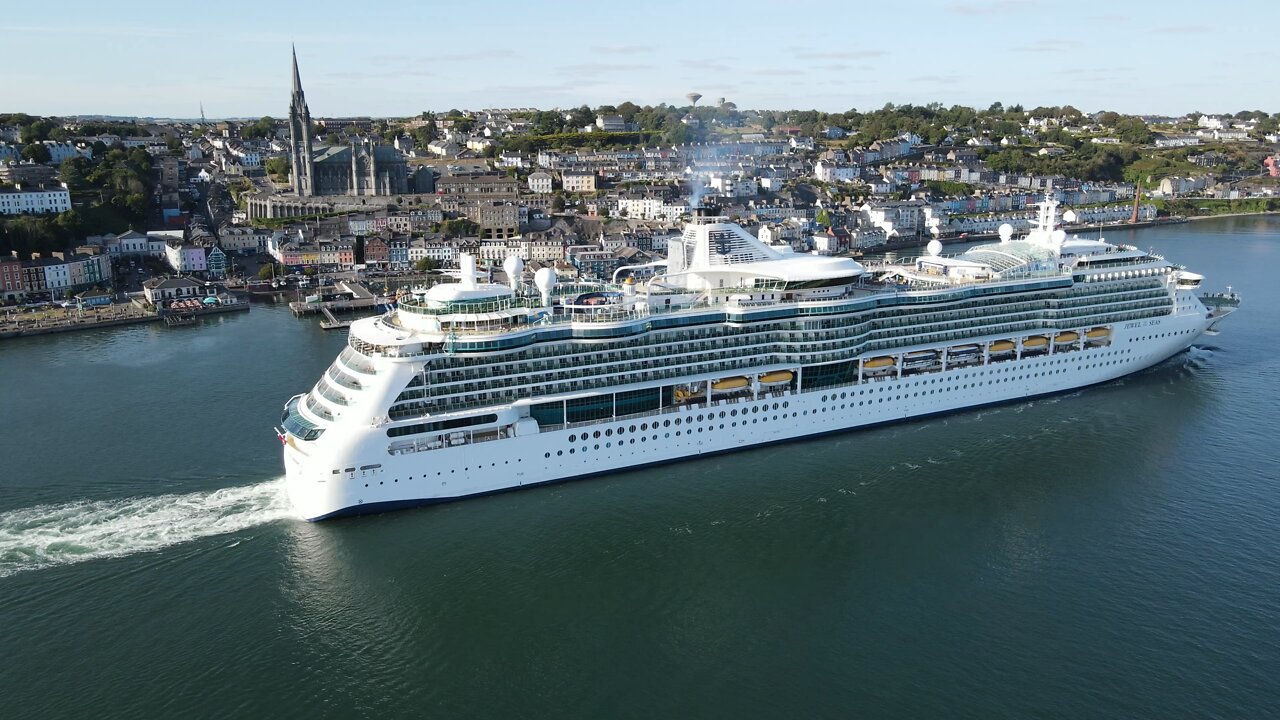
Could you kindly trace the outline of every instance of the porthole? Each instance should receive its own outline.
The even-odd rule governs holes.
[[[569,442],[571,443],[576,442],[577,436],[576,434],[571,434],[569,437]]]

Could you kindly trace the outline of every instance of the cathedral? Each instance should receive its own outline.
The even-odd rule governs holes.
[[[354,141],[346,145],[330,146],[315,150],[311,118],[302,88],[295,50],[293,54],[293,87],[289,113],[289,130],[291,147],[292,183],[294,192],[298,197],[349,196],[387,196],[408,193],[407,165],[403,155],[391,145],[379,144],[369,137]]]

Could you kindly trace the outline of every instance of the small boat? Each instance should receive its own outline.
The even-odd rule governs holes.
[[[788,383],[794,378],[794,374],[790,371],[775,371],[759,376],[759,383],[762,385],[770,385]]]
[[[893,366],[897,363],[894,358],[889,356],[880,356],[864,361],[863,365],[864,369],[879,369]]]
[[[1016,347],[1014,342],[1010,340],[1002,340],[991,343],[989,350],[992,353],[1001,353],[1012,352]]]
[[[906,354],[903,358],[903,369],[916,369],[927,368],[939,364],[940,358],[937,351],[915,351]]]
[[[1111,329],[1104,327],[1096,327],[1086,331],[1086,338],[1090,340],[1099,340],[1108,338],[1111,334]]]
[[[1044,336],[1037,335],[1024,338],[1023,343],[1024,349],[1030,349],[1043,348],[1048,344],[1048,339]]]
[[[713,391],[729,391],[739,389],[746,387],[750,384],[748,378],[739,376],[723,379],[712,384]]]
[[[1080,337],[1078,333],[1072,331],[1068,331],[1057,334],[1054,339],[1056,344],[1069,344],[1078,341]]]
[[[964,355],[980,353],[980,346],[973,344],[959,346],[948,348],[948,355],[952,357]]]

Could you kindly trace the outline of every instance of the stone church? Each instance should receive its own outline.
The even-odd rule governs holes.
[[[327,146],[316,151],[312,131],[312,121],[302,88],[295,50],[293,54],[293,87],[289,113],[289,129],[291,146],[292,182],[294,193],[300,197],[349,196],[388,196],[408,193],[407,164],[402,154],[393,146],[379,143],[370,138],[363,138],[345,145]]]

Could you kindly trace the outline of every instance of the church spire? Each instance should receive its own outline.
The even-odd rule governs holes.
[[[292,162],[292,181],[295,193],[301,196],[314,196],[315,185],[313,153],[313,141],[311,135],[311,118],[302,89],[295,48],[291,43],[292,60],[293,88],[289,111],[289,122]]]
[[[293,82],[293,86],[292,88],[294,96],[296,97],[302,94],[302,90],[296,52],[296,47],[291,42]]]

